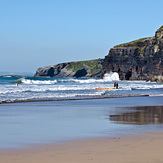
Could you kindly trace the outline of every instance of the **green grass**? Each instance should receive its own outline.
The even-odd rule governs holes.
[[[90,74],[94,74],[97,73],[102,70],[102,65],[96,65],[96,67],[90,69]]]
[[[119,47],[123,46],[132,45],[138,42],[140,42],[146,40],[148,38],[149,38],[151,37],[148,37],[144,38],[143,38],[136,40],[126,43],[120,44],[113,47]]]
[[[163,25],[157,30],[159,31],[163,30]]]
[[[95,73],[101,70],[102,69],[102,65],[100,64],[99,66],[98,63],[101,59],[98,59],[94,60],[82,61],[74,62],[70,62],[66,67],[66,69],[70,70],[71,68],[73,72],[76,72],[81,69],[87,66],[88,68],[89,66],[90,72],[91,73]]]

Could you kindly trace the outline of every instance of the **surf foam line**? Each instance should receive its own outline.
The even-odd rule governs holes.
[[[113,95],[106,95],[98,96],[82,97],[77,97],[67,98],[51,99],[33,99],[17,100],[8,100],[0,101],[0,104],[7,103],[17,103],[32,102],[36,102],[51,101],[58,101],[73,100],[85,100],[98,99],[113,98],[117,98],[132,97],[136,97],[151,96],[147,94],[125,94],[121,95],[115,94],[111,94]]]
[[[65,83],[69,82],[82,83],[80,84],[85,83],[98,83],[102,82],[100,83],[115,81],[119,81],[119,77],[118,73],[114,72],[112,72],[104,74],[104,78],[102,79],[82,79],[84,78],[77,79],[73,78],[67,79],[57,79],[51,80],[53,79],[45,80],[36,80],[25,78],[21,78],[16,81],[20,84],[22,83],[25,84],[35,84],[37,85],[42,84],[46,84],[44,85],[49,84],[47,85],[51,84],[62,83],[67,82]]]
[[[20,83],[27,84],[56,84],[57,82],[57,80],[46,80],[40,81],[42,80],[36,80],[26,79],[22,78],[21,80],[18,80],[22,82]]]
[[[118,73],[114,72],[112,72],[104,74],[104,78],[102,79],[69,79],[69,81],[80,83],[82,84],[83,83],[102,83],[115,81],[119,81],[119,77]]]

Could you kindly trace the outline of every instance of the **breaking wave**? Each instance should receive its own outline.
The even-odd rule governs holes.
[[[108,73],[104,74],[104,78],[102,79],[70,79],[70,81],[77,82],[78,83],[82,83],[80,84],[85,83],[101,83],[115,81],[119,81],[119,77],[118,73],[114,72],[115,73],[112,72],[110,73]]]
[[[59,98],[78,97],[84,97],[84,98],[92,96],[99,96],[110,95],[117,94],[115,95],[126,94],[147,94],[153,96],[162,96],[163,94],[163,84],[161,83],[141,81],[121,81],[120,82],[118,73],[114,72],[110,72],[112,73],[107,73],[105,74],[103,79],[91,78],[38,78],[28,77],[20,78],[14,79],[16,78],[10,78],[13,80],[9,80],[6,78],[0,78],[0,101],[12,100],[13,99],[17,100],[22,99],[43,99],[48,98],[46,99],[56,98],[61,99]],[[96,87],[107,88],[112,88],[114,85],[114,81],[118,81],[119,85],[119,89],[107,89],[109,90],[101,89],[102,90],[95,89]],[[19,83],[17,87],[16,88],[15,83]]]
[[[115,72],[110,72],[112,73],[108,73],[104,74],[104,76],[103,80],[106,81],[119,81],[119,74]]]
[[[101,83],[115,81],[119,81],[119,77],[118,73],[114,72],[114,74],[112,71],[111,73],[107,73],[105,74],[103,79],[83,79],[79,78],[79,79],[74,78],[56,79],[48,79],[50,80],[45,79],[41,79],[37,80],[32,78],[33,79],[29,79],[23,78],[17,80],[17,81],[19,84],[24,83],[22,84],[27,84],[42,85],[40,84],[44,85],[43,84],[47,85],[59,83],[63,83],[74,82],[82,84],[87,83],[87,84],[92,83]]]
[[[37,80],[25,79],[24,78],[20,79],[21,81],[21,83],[26,84],[53,84],[57,83],[57,80]]]

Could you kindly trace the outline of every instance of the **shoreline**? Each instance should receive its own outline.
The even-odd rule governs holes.
[[[97,163],[101,162],[106,163],[110,162],[113,163],[139,163],[146,162],[150,163],[157,162],[163,162],[162,152],[163,146],[163,131],[155,131],[153,132],[142,132],[141,134],[137,134],[125,136],[121,136],[109,138],[97,138],[81,140],[71,141],[64,143],[40,145],[33,147],[29,149],[5,150],[0,150],[0,158],[3,163],[28,163],[26,162],[35,163],[37,162],[42,163],[46,162],[51,163],[57,162],[58,163],[77,163],[75,162],[82,163],[91,163],[89,162]]]
[[[148,94],[141,94],[143,95],[139,94],[113,94],[109,95],[95,96],[88,97],[84,97],[68,98],[52,99],[33,99],[27,100],[29,99],[25,100],[13,100],[9,101],[11,100],[0,101],[0,104],[11,103],[16,103],[31,102],[37,102],[52,101],[64,101],[68,100],[66,101],[71,100],[84,100],[95,99],[99,99],[112,98],[116,98],[131,97],[138,97],[151,96]]]

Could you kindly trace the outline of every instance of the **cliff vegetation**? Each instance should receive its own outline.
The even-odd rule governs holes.
[[[96,78],[100,77],[102,68],[102,59],[94,59],[96,60],[79,61],[75,62],[71,62],[63,63],[51,66],[43,67],[39,68],[36,73],[35,76],[36,77],[44,76],[57,77],[98,77]]]

